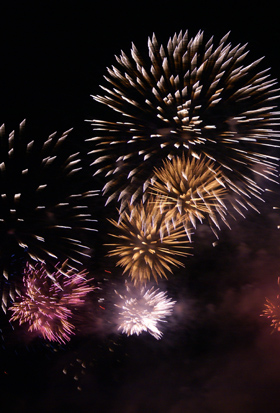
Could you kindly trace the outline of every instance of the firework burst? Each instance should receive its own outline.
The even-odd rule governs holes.
[[[115,291],[122,301],[121,304],[115,304],[118,309],[119,307],[119,325],[118,329],[128,336],[135,334],[139,335],[144,332],[148,332],[149,333],[158,340],[162,337],[162,333],[157,326],[159,322],[163,322],[166,317],[171,315],[173,311],[173,308],[176,302],[169,298],[167,298],[167,293],[152,288],[147,290],[143,287],[137,289],[126,284],[126,294],[122,295]]]
[[[181,262],[174,257],[190,255],[184,250],[191,247],[183,245],[189,242],[181,239],[185,237],[185,231],[183,227],[179,225],[170,225],[165,219],[164,214],[161,214],[156,202],[151,198],[145,204],[141,203],[135,206],[129,206],[123,214],[121,222],[117,222],[113,220],[108,220],[118,229],[119,235],[109,234],[119,239],[117,244],[108,244],[118,247],[109,252],[109,256],[116,256],[121,257],[117,265],[124,267],[124,272],[128,272],[135,284],[140,283],[144,283],[149,280],[153,276],[156,281],[160,277],[166,277],[166,271],[172,272],[171,266],[184,266]]]
[[[280,331],[280,297],[278,293],[275,303],[267,298],[266,299],[265,309],[263,311],[261,315],[266,317],[271,320],[271,327],[273,327],[274,331]],[[278,277],[278,285],[280,288],[280,277]]]
[[[163,167],[159,169],[155,169],[155,180],[152,181],[152,193],[156,195],[160,209],[166,215],[166,219],[175,222],[180,220],[181,216],[187,232],[189,231],[189,221],[196,229],[196,220],[202,221],[206,216],[219,228],[219,225],[215,215],[220,216],[224,222],[226,222],[225,215],[226,208],[222,200],[226,193],[225,185],[223,183],[220,171],[215,169],[215,164],[211,161],[198,160],[194,158],[191,161],[181,157],[175,157],[170,161],[168,160],[163,162]]]
[[[56,133],[52,134],[45,140],[40,139],[29,141],[24,138],[23,130],[26,122],[22,122],[18,131],[13,131],[7,136],[4,125],[0,128],[1,142],[0,165],[0,228],[1,232],[0,251],[1,255],[0,262],[4,277],[2,277],[2,309],[6,309],[8,300],[15,298],[15,287],[12,280],[10,267],[11,257],[20,257],[25,256],[31,262],[45,261],[49,264],[68,259],[72,266],[81,264],[82,256],[90,256],[90,246],[82,244],[87,241],[86,230],[95,230],[89,207],[91,197],[96,195],[97,191],[81,191],[82,186],[81,181],[82,165],[78,152],[74,153],[66,144],[70,130],[66,131],[60,136]],[[3,285],[7,282],[9,289]]]
[[[153,167],[162,166],[162,160],[185,153],[187,158],[198,158],[202,155],[216,163],[221,170],[225,185],[241,203],[246,210],[246,203],[253,207],[250,201],[250,197],[262,198],[263,188],[256,182],[258,177],[274,180],[277,175],[277,158],[269,154],[279,141],[279,113],[276,109],[275,100],[279,97],[275,79],[271,79],[268,70],[256,71],[256,67],[262,59],[247,63],[246,45],[233,47],[227,41],[228,35],[224,36],[216,46],[212,38],[205,42],[201,31],[193,38],[181,32],[171,37],[166,47],[160,45],[154,35],[148,39],[148,56],[141,55],[133,43],[130,56],[121,53],[105,78],[108,86],[102,88],[105,94],[94,96],[94,99],[112,109],[111,120],[92,120],[95,136],[89,140],[98,143],[90,153],[100,156],[92,163],[99,166],[95,173],[105,173],[108,179],[103,192],[108,194],[108,202],[114,198],[119,198],[123,204],[145,194],[152,174]],[[238,211],[240,203],[233,201]]]
[[[56,271],[51,274],[48,273],[44,264],[37,264],[34,269],[29,265],[26,266],[25,273],[23,280],[24,288],[24,293],[20,298],[20,300],[16,302],[9,308],[13,313],[10,321],[14,321],[18,320],[20,325],[25,323],[29,324],[28,332],[37,332],[49,341],[56,341],[63,343],[70,340],[70,336],[74,333],[74,326],[70,321],[73,316],[73,310],[83,304],[85,296],[94,289],[88,283],[85,277],[87,273],[85,271],[79,272],[72,269],[67,269],[66,261],[62,266],[56,266]]]

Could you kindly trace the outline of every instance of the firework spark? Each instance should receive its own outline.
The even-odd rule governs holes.
[[[211,161],[198,160],[194,158],[191,160],[183,158],[175,157],[170,161],[168,160],[163,162],[163,167],[159,169],[155,169],[155,180],[152,181],[152,193],[156,195],[161,212],[165,213],[168,220],[176,222],[182,217],[187,233],[189,229],[189,221],[196,229],[196,218],[201,222],[206,216],[219,228],[218,222],[216,218],[217,213],[226,223],[225,214],[226,207],[222,200],[226,193],[225,185],[223,183],[220,171],[215,169],[215,164]]]
[[[280,210],[280,208],[278,205],[277,207],[273,207],[274,210]],[[277,225],[277,229],[280,229],[280,225]]]
[[[280,297],[278,293],[275,303],[267,298],[266,299],[265,309],[263,311],[261,315],[266,317],[271,320],[271,327],[273,327],[274,331],[280,331]],[[278,285],[280,288],[280,277],[278,277]]]
[[[92,120],[95,136],[89,140],[97,144],[90,153],[100,156],[92,162],[100,167],[94,173],[105,173],[108,179],[103,192],[108,194],[108,202],[115,197],[123,202],[131,201],[145,193],[152,175],[153,167],[162,166],[162,160],[185,153],[187,158],[199,158],[203,156],[215,162],[221,170],[225,185],[240,202],[243,208],[247,209],[246,204],[254,208],[250,201],[250,197],[262,198],[263,188],[258,184],[259,177],[274,180],[277,175],[278,159],[270,154],[279,142],[279,113],[274,101],[279,98],[279,89],[275,89],[276,81],[269,76],[268,69],[256,72],[256,67],[262,59],[247,63],[246,45],[233,47],[227,42],[228,34],[215,46],[213,38],[204,43],[203,32],[199,31],[194,38],[188,38],[188,32],[176,34],[169,41],[166,47],[160,45],[154,35],[148,39],[148,56],[141,55],[133,43],[130,57],[123,52],[116,59],[116,65],[108,68],[107,87],[102,87],[104,94],[93,96],[95,100],[112,109],[111,120]],[[239,203],[235,200],[233,202],[239,212]]]
[[[11,280],[10,260],[12,256],[20,257],[25,256],[31,262],[43,261],[53,263],[67,259],[74,266],[81,262],[83,256],[90,256],[90,247],[83,244],[87,242],[86,230],[94,230],[93,220],[89,208],[90,199],[98,193],[92,190],[81,192],[81,181],[82,165],[78,152],[74,153],[66,144],[70,130],[66,131],[60,136],[56,133],[52,134],[45,140],[38,139],[28,142],[22,133],[26,123],[22,121],[18,131],[13,131],[6,136],[4,124],[0,129],[1,144],[0,159],[0,227],[1,233],[0,250],[1,254],[0,263],[3,272],[2,283],[2,308],[5,310],[10,299],[14,300],[16,287]],[[10,287],[5,289],[6,280]]]
[[[114,304],[120,309],[119,316],[119,325],[118,329],[129,336],[135,334],[139,335],[144,332],[148,332],[158,340],[162,337],[162,333],[157,326],[159,322],[163,322],[166,317],[171,315],[176,302],[169,298],[167,298],[167,293],[158,290],[154,290],[154,287],[148,290],[143,287],[137,289],[126,284],[126,295],[122,295],[115,291],[122,301],[121,304]]]
[[[62,266],[56,266],[56,272],[49,274],[44,264],[40,264],[36,265],[34,270],[30,265],[26,266],[25,273],[23,281],[25,293],[21,296],[20,300],[16,302],[9,308],[13,313],[10,321],[14,321],[18,320],[20,325],[27,323],[29,324],[28,332],[38,332],[46,339],[50,341],[56,341],[63,343],[70,340],[70,336],[74,333],[74,325],[69,321],[73,316],[73,309],[82,305],[85,297],[94,288],[89,286],[85,277],[87,273],[85,271],[79,272],[72,269],[67,269],[66,261]]]
[[[184,266],[181,262],[174,257],[190,255],[184,250],[191,247],[183,245],[189,242],[181,239],[185,237],[185,231],[182,226],[168,225],[163,214],[161,214],[157,204],[151,198],[145,204],[141,203],[135,206],[129,206],[125,212],[123,212],[121,221],[117,222],[113,220],[108,220],[117,228],[120,234],[109,234],[119,239],[117,244],[108,244],[118,247],[109,252],[109,256],[118,256],[122,258],[116,264],[124,268],[124,272],[128,272],[135,284],[140,283],[145,283],[152,275],[156,281],[160,277],[166,277],[166,271],[172,272],[171,266]]]

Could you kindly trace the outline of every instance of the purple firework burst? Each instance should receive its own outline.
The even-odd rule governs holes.
[[[70,336],[74,333],[75,328],[71,321],[74,309],[83,305],[85,297],[89,292],[93,291],[94,288],[88,284],[88,280],[84,277],[88,274],[84,271],[78,272],[76,270],[67,268],[66,262],[61,266],[56,265],[56,270],[53,274],[48,273],[44,264],[39,264],[33,269],[29,263],[26,267],[23,280],[24,288],[24,293],[10,308],[13,314],[10,321],[14,321],[18,320],[20,325],[27,323],[29,326],[28,330],[31,332],[37,332],[49,341],[57,341],[63,343],[70,340]]]

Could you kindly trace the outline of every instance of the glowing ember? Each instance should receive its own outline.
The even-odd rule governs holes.
[[[274,302],[270,300],[267,297],[266,300],[265,308],[263,311],[262,316],[266,316],[271,322],[271,326],[274,330],[279,331],[280,331],[280,298],[279,294],[278,294],[275,301]],[[278,277],[278,285],[280,288],[280,277]]]

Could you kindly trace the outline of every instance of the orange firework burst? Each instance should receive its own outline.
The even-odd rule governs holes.
[[[265,309],[263,311],[261,315],[266,317],[271,320],[271,328],[272,326],[275,332],[275,330],[280,331],[280,298],[279,294],[278,294],[275,302],[273,302],[267,298],[266,299]],[[280,277],[278,277],[278,285],[280,288]]]
[[[19,324],[29,323],[29,332],[38,332],[46,339],[50,341],[57,341],[63,343],[70,340],[70,336],[74,333],[74,326],[70,321],[73,315],[73,308],[83,305],[86,294],[93,290],[93,287],[89,286],[85,278],[86,271],[78,272],[72,269],[67,269],[66,261],[60,268],[56,265],[56,272],[49,274],[44,264],[40,264],[36,265],[34,270],[30,265],[26,265],[24,280],[25,294],[21,296],[20,301],[14,303],[9,309],[14,313],[9,321],[14,321],[19,320]]]
[[[185,236],[185,231],[183,227],[179,225],[177,227],[169,225],[164,216],[160,211],[154,199],[152,198],[144,204],[142,202],[135,206],[128,206],[129,213],[123,211],[121,223],[113,220],[108,220],[119,230],[120,234],[116,235],[110,234],[118,239],[118,244],[108,244],[118,247],[109,252],[109,256],[118,256],[122,258],[116,264],[124,268],[124,272],[128,272],[135,284],[140,283],[144,283],[153,276],[156,281],[158,277],[166,277],[166,271],[172,272],[171,266],[183,266],[183,264],[174,257],[190,255],[184,250],[191,247],[183,245],[190,241],[182,240]]]
[[[210,160],[192,158],[192,160],[186,159],[184,155],[181,157],[174,157],[171,161],[167,160],[163,162],[163,167],[155,170],[155,180],[152,181],[152,191],[156,196],[158,200],[158,204],[162,212],[166,213],[167,219],[175,221],[182,219],[187,232],[188,230],[188,224],[190,221],[195,228],[197,219],[201,222],[207,215],[218,228],[220,227],[216,218],[217,213],[226,223],[225,216],[225,206],[222,200],[226,193],[226,188],[224,184],[220,170],[215,167],[214,163]]]

